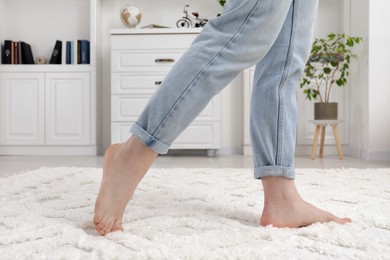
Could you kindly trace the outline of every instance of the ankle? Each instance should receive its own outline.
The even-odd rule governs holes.
[[[131,137],[126,141],[122,143],[119,144],[119,147],[114,160],[118,162],[125,162],[130,160],[128,159],[137,159],[137,158],[141,159],[153,160],[157,157],[158,153],[157,153],[145,145],[141,142],[135,137]]]
[[[264,191],[264,205],[265,207],[282,204],[284,203],[288,203],[292,201],[301,200],[301,198],[296,188],[294,180],[292,180],[282,177],[278,177],[271,176],[262,178],[262,183]]]
[[[137,138],[133,136],[127,140],[127,141],[122,144],[123,148],[123,150],[129,152],[127,153],[131,153],[138,154],[144,156],[156,156],[159,154],[144,144]]]

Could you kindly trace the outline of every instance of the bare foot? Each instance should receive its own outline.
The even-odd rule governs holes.
[[[142,179],[158,154],[143,144],[136,138],[132,137],[127,142],[120,144],[113,144],[105,151],[103,166],[103,175],[100,190],[95,205],[95,215],[93,220],[96,229],[101,235],[105,235],[110,232],[118,231],[122,230],[122,218],[127,204],[139,183]]]
[[[351,222],[351,220],[347,218],[339,218],[328,212],[322,210],[308,203],[301,198],[296,189],[294,181],[281,177],[264,177],[262,180],[265,196],[263,213],[260,220],[261,226],[272,225],[275,227],[290,227],[290,228],[307,226],[316,223],[335,222],[343,224]]]

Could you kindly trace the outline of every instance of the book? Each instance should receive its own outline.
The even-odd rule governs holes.
[[[77,64],[81,64],[81,41],[79,40],[77,40]]]
[[[51,58],[49,62],[49,64],[61,64],[61,56],[62,42],[58,40],[57,40],[54,47]]]
[[[17,42],[17,52],[18,50],[17,58],[17,64],[23,64],[22,61],[22,57],[21,46],[21,42],[19,42],[21,41]]]
[[[70,41],[70,64],[74,64],[74,42],[72,41]]]
[[[35,64],[31,47],[29,44],[22,41],[21,43],[20,41],[20,45],[22,61],[21,65],[22,64]]]
[[[10,40],[5,40],[4,43],[4,49],[3,64],[12,64],[11,61],[11,57],[12,41]]]
[[[66,41],[62,41],[61,54],[61,64],[66,64],[66,43],[67,45]]]
[[[72,42],[68,41],[66,43],[66,64],[71,64],[71,43]]]
[[[11,64],[18,64],[18,43],[16,42],[12,42],[12,52],[11,50],[12,55],[11,60]]]
[[[78,64],[78,45],[77,40],[73,42],[73,63],[71,64]]]
[[[90,64],[90,42],[87,40],[79,40],[80,44],[80,63],[78,64]]]

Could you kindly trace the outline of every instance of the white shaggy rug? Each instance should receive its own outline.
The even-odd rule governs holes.
[[[92,223],[94,201],[99,188],[102,170],[93,168],[41,168],[36,170],[0,178],[0,259],[192,259],[390,259],[390,169],[337,169],[331,170],[297,169],[297,184],[303,197],[318,206],[338,215],[352,217],[353,223],[345,225],[332,223],[312,225],[308,227],[296,229],[259,227],[258,222],[262,207],[263,198],[260,181],[252,179],[252,170],[246,169],[151,169],[127,207],[124,219],[124,232],[111,233],[105,237],[98,236]]]

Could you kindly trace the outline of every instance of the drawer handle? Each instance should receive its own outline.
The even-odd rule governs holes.
[[[155,59],[155,62],[158,63],[170,63],[175,62],[175,59],[171,59],[167,58],[168,59]]]
[[[161,85],[162,83],[162,81],[155,81],[155,85]]]

